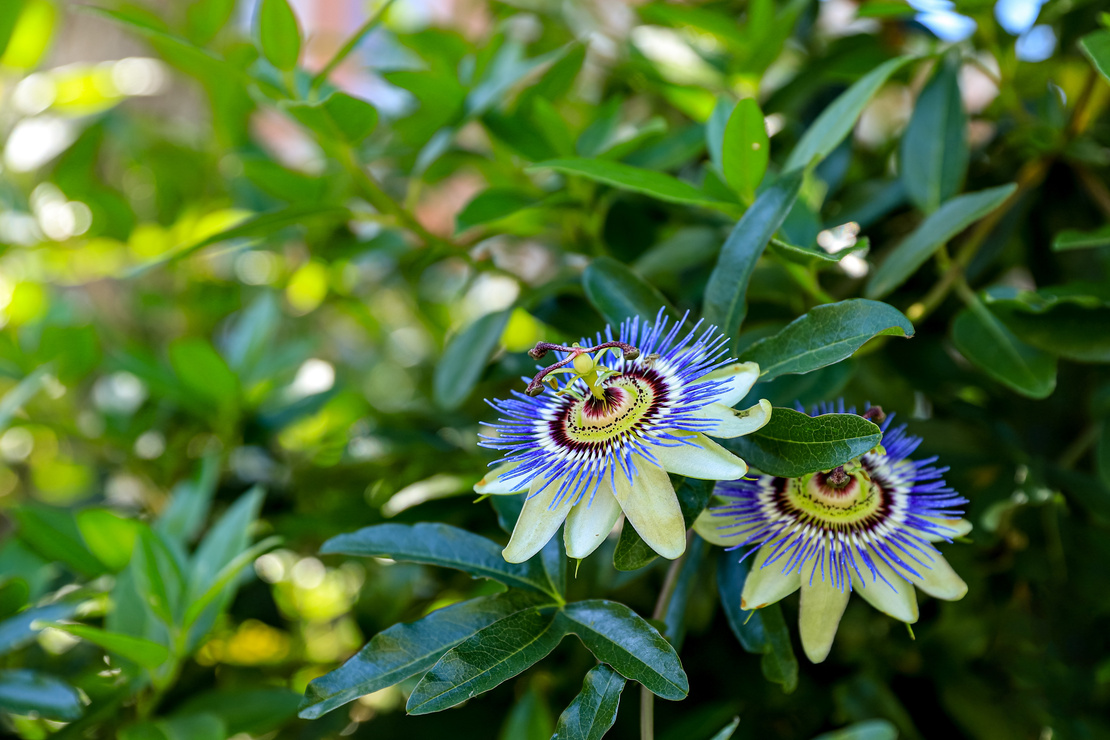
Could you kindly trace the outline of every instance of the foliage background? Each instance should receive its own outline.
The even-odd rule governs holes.
[[[1039,8],[1040,39],[1008,33],[1007,13],[979,0],[939,9],[882,0],[772,3],[398,2],[382,14],[362,3],[298,2],[293,28],[279,5],[214,0],[114,4],[110,15],[51,0],[21,0],[0,7],[0,130],[5,138],[0,210],[0,731],[24,738],[59,737],[547,737],[595,660],[571,640],[545,662],[462,708],[415,718],[403,713],[411,679],[311,721],[294,717],[305,687],[386,627],[498,587],[453,571],[380,559],[316,555],[326,538],[379,522],[443,521],[505,542],[495,509],[468,493],[491,457],[475,446],[487,396],[505,394],[532,365],[521,352],[538,339],[573,339],[652,301],[699,313],[706,284],[733,223],[752,201],[762,170],[722,143],[735,100],[755,97],[770,127],[770,173],[790,168],[806,129],[850,85],[901,53],[914,56],[838,123],[847,137],[824,148],[775,244],[750,271],[740,351],[817,305],[861,296],[883,298],[914,322],[913,340],[879,337],[847,361],[762,384],[752,394],[780,405],[843,398],[899,412],[968,499],[973,541],[944,548],[971,591],[957,604],[924,600],[916,635],[853,599],[827,663],[797,665],[780,644],[772,668],[738,644],[718,603],[713,552],[688,574],[681,655],[692,689],[683,703],[656,702],[658,738],[708,738],[739,715],[735,738],[808,738],[856,723],[848,737],[1110,738],[1110,614],[1104,565],[1110,560],[1110,382],[1110,235],[1109,32],[1097,1],[1054,0]],[[568,598],[608,597],[650,616],[667,565],[616,571],[610,542],[570,579]],[[1013,182],[1019,187],[964,223],[946,213],[918,228],[943,200]],[[691,185],[637,181],[598,175],[599,160],[670,174]],[[637,692],[627,689],[611,737],[637,737]],[[382,21],[333,70],[326,64],[367,18]],[[181,613],[207,593],[187,630],[159,628],[158,613]],[[594,164],[564,177],[534,163],[574,157]],[[81,640],[62,619],[148,639],[132,643],[88,631]],[[182,562],[180,596],[148,575]],[[857,222],[870,251],[827,253],[856,241],[844,223]],[[975,20],[970,37],[950,44],[945,29]],[[795,645],[796,598],[783,606]],[[904,238],[917,230],[919,255],[907,257]],[[353,97],[316,106],[335,87]]]

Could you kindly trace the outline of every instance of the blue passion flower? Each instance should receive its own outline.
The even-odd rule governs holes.
[[[554,351],[558,359],[529,382],[525,393],[513,391],[512,398],[490,402],[501,416],[480,444],[506,453],[474,488],[480,494],[528,493],[504,556],[510,562],[523,562],[540,550],[565,521],[564,540],[568,556],[581,559],[597,549],[622,513],[649,546],[665,558],[677,558],[685,551],[686,529],[669,473],[711,480],[731,480],[745,476],[748,465],[709,438],[733,438],[760,429],[769,419],[772,407],[765,399],[745,410],[733,410],[759,377],[758,365],[728,360],[726,341],[714,328],[669,321],[661,310],[654,323],[633,318],[622,323],[615,339],[610,326],[594,340],[570,346],[540,343],[529,354],[537,360]]]
[[[935,466],[937,458],[910,460],[922,440],[906,433],[905,425],[891,428],[893,415],[885,418],[880,407],[870,407],[863,415],[880,424],[884,433],[882,445],[843,466],[797,478],[761,475],[718,484],[714,493],[728,503],[705,511],[695,526],[700,535],[713,542],[733,548],[747,547],[755,557],[740,600],[744,609],[757,609],[775,602],[800,589],[800,636],[807,656],[815,663],[826,659],[851,591],[855,590],[874,607],[902,622],[913,623],[919,618],[915,587],[938,599],[959,600],[968,588],[933,544],[967,534],[972,526],[961,518],[964,499],[943,481],[947,468]],[[810,413],[845,412],[842,401],[836,408],[826,403]]]

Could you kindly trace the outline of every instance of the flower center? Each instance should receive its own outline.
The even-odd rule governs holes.
[[[648,378],[629,374],[622,374],[608,378],[599,397],[591,394],[568,404],[555,422],[569,441],[579,444],[589,444],[609,441],[628,433],[633,433],[654,408],[657,395],[656,389]]]
[[[882,488],[871,480],[863,470],[847,474],[847,481],[842,481],[835,471],[813,474],[800,479],[789,479],[783,492],[786,506],[827,526],[851,528],[868,520],[880,510],[884,497]]]

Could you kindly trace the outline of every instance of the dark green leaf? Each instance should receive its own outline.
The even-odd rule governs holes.
[[[170,362],[181,381],[194,395],[204,399],[221,408],[226,408],[236,403],[239,391],[238,379],[209,342],[199,338],[183,338],[172,343],[169,348]]]
[[[699,584],[699,572],[709,548],[708,544],[701,538],[694,537],[690,540],[682,560],[676,583],[662,618],[664,628],[663,635],[676,650],[680,650],[685,637],[687,607],[692,596]]]
[[[337,669],[312,681],[308,686],[299,716],[308,719],[314,719],[363,695],[385,688],[429,669],[449,650],[486,627],[508,616],[543,604],[543,597],[526,592],[512,590],[503,594],[479,598],[442,608],[414,622],[397,624],[379,633],[353,657]]]
[[[735,717],[732,721],[713,736],[710,740],[730,740],[740,723],[740,717]]]
[[[1052,394],[1056,385],[1056,357],[1024,343],[981,303],[976,301],[974,305],[966,308],[957,315],[952,328],[952,340],[962,355],[993,378],[1021,394],[1031,398],[1044,398]]]
[[[1084,36],[1079,42],[1080,47],[1083,52],[1102,76],[1106,82],[1110,83],[1110,30],[1099,30]]]
[[[761,610],[745,610],[741,608],[741,596],[750,568],[750,557],[742,560],[743,550],[723,550],[718,554],[717,571],[717,584],[723,610],[731,630],[746,652],[762,654],[768,651],[769,645],[763,626]]]
[[[193,478],[181,482],[174,486],[169,503],[155,524],[155,529],[168,539],[181,543],[191,540],[197,535],[204,523],[208,513],[218,480],[220,467],[220,455],[210,453],[204,457],[198,470]]]
[[[658,172],[639,168],[613,161],[571,158],[545,161],[530,167],[529,172],[544,169],[549,169],[571,175],[577,175],[621,189],[644,194],[664,201],[682,204],[731,210],[735,205],[712,198],[696,188],[671,176]]]
[[[1079,249],[1110,246],[1110,225],[1102,228],[1087,232],[1083,232],[1075,230],[1065,230],[1057,234],[1053,242],[1053,251],[1067,251]]]
[[[833,364],[849,357],[869,340],[880,335],[913,337],[914,327],[898,310],[887,304],[863,299],[850,299],[841,302],[816,306],[806,314],[796,319],[775,335],[756,342],[741,355],[744,360],[758,362],[763,382],[787,374],[803,374]]]
[[[639,316],[642,321],[653,321],[662,309],[674,319],[677,313],[661,293],[617,260],[607,257],[600,257],[593,260],[583,273],[582,281],[587,298],[609,324],[614,327],[618,326],[624,319]]]
[[[457,408],[467,399],[480,379],[485,368],[498,346],[511,314],[509,309],[488,314],[478,319],[451,339],[435,369],[434,382],[434,395],[437,405],[447,409]]]
[[[575,633],[599,661],[608,664],[625,677],[639,682],[658,696],[673,700],[685,698],[689,690],[689,682],[676,652],[663,636],[645,620],[623,604],[602,600],[589,600],[568,604],[559,615],[566,631]]]
[[[72,721],[82,716],[83,708],[78,692],[68,684],[54,677],[34,671],[26,670],[0,670],[0,708],[17,715],[36,714],[47,719],[59,721]]]
[[[536,204],[540,200],[516,189],[491,188],[480,193],[471,200],[456,217],[456,234],[471,227],[500,219]]]
[[[717,263],[706,286],[703,309],[705,319],[735,341],[747,312],[746,298],[748,283],[755,265],[771,237],[779,229],[796,200],[804,175],[799,172],[779,177],[762,192],[733,229],[721,250]]]
[[[1003,291],[992,291],[986,294],[986,305],[1020,340],[1033,347],[1074,361],[1104,363],[1110,362],[1110,306],[1097,296],[1072,295],[1050,296],[1043,290],[1038,293],[1022,293],[1014,297],[1005,297]]]
[[[791,642],[790,632],[787,626],[779,603],[774,603],[759,610],[769,649],[764,655],[761,661],[761,670],[767,680],[782,685],[784,693],[792,693],[798,685],[798,665]]]
[[[149,608],[151,613],[167,626],[175,624],[178,610],[185,593],[185,579],[173,555],[159,535],[150,529],[144,528],[140,532],[131,562],[130,572],[142,601]]]
[[[613,561],[614,567],[620,571],[633,571],[645,566],[656,559],[657,555],[632,526],[625,522],[621,529],[616,546],[614,550]]]
[[[321,553],[374,557],[386,557],[402,561],[417,562],[462,570],[478,577],[495,579],[507,585],[551,593],[552,586],[538,557],[520,564],[506,562],[501,553],[502,548],[491,540],[449,525],[434,523],[420,523],[415,525],[383,524],[367,527],[352,533],[342,534],[327,541],[321,548]]]
[[[129,726],[120,732],[119,740],[223,740],[229,736],[226,726],[220,718],[210,713],[186,714],[176,713],[170,717],[153,722],[145,722]]]
[[[911,60],[904,56],[889,60],[875,68],[855,83],[828,106],[809,127],[788,158],[784,170],[788,171],[805,168],[815,161],[822,160],[837,147],[851,131],[864,108],[889,77]]]
[[[281,688],[252,688],[240,689],[224,687],[188,698],[176,711],[184,715],[208,714],[219,718],[225,726],[228,736],[243,733],[262,735],[274,730],[295,715],[302,696],[294,692]]]
[[[585,677],[582,690],[560,715],[553,740],[600,740],[615,723],[621,695],[627,680],[606,664],[601,664],[590,670]]]
[[[769,160],[769,140],[763,115],[757,102],[752,98],[746,98],[739,101],[728,120],[724,133],[722,153],[722,170],[726,181],[733,190],[744,199],[749,200],[754,197],[755,191],[763,177]]]
[[[788,408],[776,407],[773,412],[770,421],[757,432],[728,441],[728,446],[753,467],[766,474],[787,477],[798,477],[817,471],[828,470],[844,464],[872,449],[880,442],[882,434],[876,425],[856,414],[826,414],[814,417]]]
[[[191,599],[181,621],[183,629],[189,629],[196,622],[207,608],[222,597],[228,597],[234,586],[234,582],[247,566],[251,565],[258,557],[280,544],[281,537],[270,537],[239,553],[211,578],[205,591]]]
[[[500,619],[474,634],[443,655],[414,688],[406,707],[409,714],[425,714],[449,708],[489,690],[524,671],[549,654],[565,636],[564,624],[551,607],[532,607]]]
[[[1110,489],[1110,425],[1104,422],[1099,433],[1099,438],[1095,450],[1096,469],[1104,485]]]
[[[12,513],[18,525],[17,536],[31,549],[50,561],[60,561],[77,573],[90,577],[102,575],[107,569],[85,546],[73,517],[69,512],[41,507],[24,507],[16,508]]]
[[[958,55],[949,54],[939,66],[937,72],[918,96],[911,119],[901,141],[901,177],[911,201],[924,212],[931,213],[958,192],[967,170],[969,152],[966,138],[967,118],[962,105],[958,77],[961,62]]]
[[[297,19],[287,0],[262,0],[258,12],[258,22],[259,42],[263,53],[269,62],[279,69],[288,71],[295,68],[300,54],[301,40]]]
[[[5,577],[0,583],[0,625],[5,620],[14,615],[27,605],[30,595],[30,587],[27,581],[19,577]]]
[[[868,237],[862,237],[851,246],[831,254],[820,247],[801,247],[776,239],[771,239],[769,243],[770,252],[790,262],[818,268],[835,265],[848,255],[870,248],[870,243]]]
[[[508,713],[498,735],[498,740],[549,740],[555,728],[554,720],[544,697],[534,684],[516,702]]]
[[[51,626],[104,648],[108,652],[147,668],[156,668],[166,661],[170,654],[165,646],[141,638],[108,631],[86,625],[53,622]]]
[[[540,553],[540,560],[550,587],[548,593],[562,595],[566,589],[567,556],[560,537],[552,537],[542,549]]]
[[[908,236],[887,254],[883,262],[873,273],[866,286],[865,295],[869,298],[880,298],[888,294],[903,283],[943,245],[966,228],[995,210],[1014,194],[1017,186],[1012,183],[1005,185],[955,197],[947,201],[928,217]]]

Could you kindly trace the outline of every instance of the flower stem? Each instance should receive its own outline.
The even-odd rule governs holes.
[[[685,558],[685,554],[671,562],[651,616],[653,620],[661,620],[666,616],[671,598],[675,591]],[[641,687],[640,736],[642,740],[654,740],[654,694],[645,687]],[[687,552],[689,549],[693,534],[692,530],[687,533]]]

